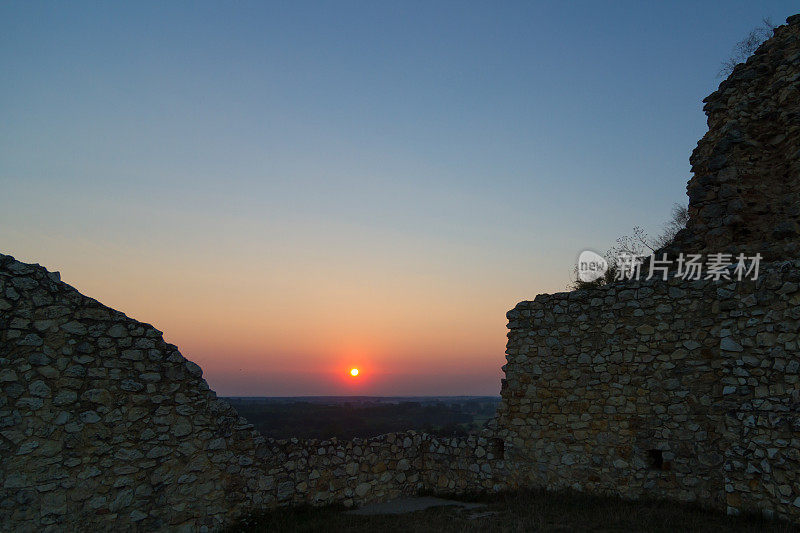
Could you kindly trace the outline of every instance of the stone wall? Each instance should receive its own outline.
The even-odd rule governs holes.
[[[421,490],[464,492],[504,487],[507,467],[489,438],[440,439],[412,432],[351,441],[271,441],[260,435],[205,384],[200,367],[187,360],[151,326],[134,320],[83,295],[40,266],[22,263],[0,254],[0,524],[0,529],[25,531],[120,530],[208,531],[217,529],[246,510],[296,503],[355,505]]]
[[[693,176],[688,185],[690,222],[665,251],[673,261],[678,253],[759,253],[774,263],[762,265],[759,281],[734,282],[679,279],[621,282],[600,288],[537,297],[533,302],[521,302],[508,316],[510,329],[499,423],[506,439],[507,461],[515,465],[527,484],[619,494],[628,497],[650,496],[700,502],[733,511],[752,509],[800,521],[800,430],[798,385],[800,309],[798,262],[800,248],[800,17],[793,16],[705,100],[709,129],[691,156]]]
[[[525,483],[550,488],[570,488],[635,498],[648,496],[700,502],[734,512],[751,508],[795,520],[800,519],[800,410],[798,334],[800,330],[800,262],[768,265],[758,281],[727,282],[670,280],[636,281],[596,289],[542,296],[519,304],[508,315],[510,327],[500,423],[507,431],[507,460],[524,470]]]
[[[261,464],[269,465],[269,470],[251,481],[252,499],[256,505],[285,503],[321,505],[341,502],[347,506],[421,492],[464,493],[499,490],[509,487],[509,470],[503,459],[503,449],[498,440],[486,435],[457,438],[441,438],[426,434],[409,431],[383,435],[368,439],[318,441],[294,439],[283,441],[267,441],[267,456]]]
[[[772,261],[800,257],[800,199],[797,194],[800,189],[800,14],[787,19],[787,24],[777,28],[774,37],[767,41],[743,64],[738,65],[717,90],[706,98],[704,110],[708,117],[709,131],[699,142],[690,159],[693,176],[687,186],[690,219],[687,230],[679,238],[674,248],[681,251],[760,253]]]
[[[138,523],[143,530],[192,524],[212,526],[244,500],[243,456],[253,462],[262,455],[257,434],[225,402],[218,400],[201,377],[201,368],[183,358],[175,346],[165,343],[160,332],[84,296],[41,267],[21,263],[0,254],[0,454],[2,458],[0,465],[0,523],[15,530],[65,530],[75,526],[104,529]]]

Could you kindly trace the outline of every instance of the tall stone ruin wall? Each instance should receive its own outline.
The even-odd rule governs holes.
[[[650,496],[700,502],[734,512],[752,509],[800,522],[800,396],[798,392],[800,309],[800,224],[800,15],[795,15],[705,100],[709,129],[691,156],[693,176],[688,184],[689,222],[673,243],[663,250],[674,261],[678,253],[719,254],[760,254],[765,258],[758,281],[666,280],[619,282],[600,288],[536,297],[535,301],[523,302],[508,314],[510,328],[499,424],[505,432],[508,462],[515,464],[529,485],[561,487],[633,497]]]
[[[424,490],[456,493],[505,488],[508,477],[501,446],[487,436],[446,439],[410,432],[349,441],[266,440],[207,386],[199,366],[187,360],[151,326],[131,319],[80,293],[43,268],[0,254],[0,531],[211,531],[220,529],[244,512],[298,503],[356,505]]]
[[[566,488],[638,498],[646,496],[698,502],[727,510],[758,510],[794,520],[800,519],[800,361],[798,350],[800,323],[800,261],[768,266],[758,281],[720,283],[709,280],[688,282],[675,278],[667,282],[651,280],[539,297],[519,304],[508,315],[510,329],[499,425],[507,429],[507,461],[524,467],[525,484],[554,488]]]
[[[777,28],[773,37],[761,45],[745,63],[738,65],[718,89],[704,100],[709,129],[690,157],[693,175],[687,186],[690,218],[687,229],[672,247],[674,251],[701,252],[760,253],[770,260],[784,260],[800,256],[800,114],[800,14],[787,18],[787,24]]]

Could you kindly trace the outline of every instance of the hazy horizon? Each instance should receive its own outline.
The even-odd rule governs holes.
[[[575,3],[516,2],[290,3],[237,2],[231,5],[203,1],[121,4],[11,2],[0,5],[0,60],[6,80],[0,87],[0,252],[62,272],[62,279],[86,295],[159,329],[187,358],[200,364],[211,387],[222,396],[498,396],[506,341],[506,311],[539,293],[565,290],[577,254],[586,248],[604,251],[636,224],[655,234],[676,202],[685,204],[690,152],[707,129],[701,100],[718,87],[718,72],[735,44],[766,16],[779,25],[797,9],[794,2]]]
[[[237,398],[254,398],[277,399],[319,398],[369,398],[392,399],[419,398],[498,398],[502,397],[498,394],[496,395],[410,395],[388,396],[360,395],[308,395],[286,396],[244,396],[228,395],[222,397]]]

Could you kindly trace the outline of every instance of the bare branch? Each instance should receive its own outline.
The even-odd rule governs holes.
[[[686,227],[688,220],[688,207],[677,203],[672,208],[670,219],[665,223],[660,234],[652,240],[640,226],[635,226],[631,235],[622,236],[616,240],[616,245],[609,249],[604,256],[609,265],[608,269],[603,277],[591,282],[585,282],[578,279],[578,270],[576,265],[573,270],[573,282],[567,287],[572,290],[597,287],[614,281],[619,267],[618,261],[621,256],[634,256],[641,257],[651,255],[657,250],[671,244],[680,230]]]
[[[749,56],[753,54],[761,44],[772,36],[776,27],[768,17],[764,17],[760,25],[751,30],[745,38],[735,44],[731,56],[723,62],[717,77],[726,77],[730,75],[738,64],[745,62]]]

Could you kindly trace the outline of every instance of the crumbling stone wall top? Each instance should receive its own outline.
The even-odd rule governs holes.
[[[709,129],[691,155],[692,175],[687,187],[690,217],[687,229],[680,234],[673,248],[677,251],[705,253],[725,252],[753,254],[760,252],[767,260],[785,260],[800,256],[800,14],[787,18],[787,24],[777,28],[773,37],[761,45],[746,63],[738,65],[718,89],[704,100]]]

